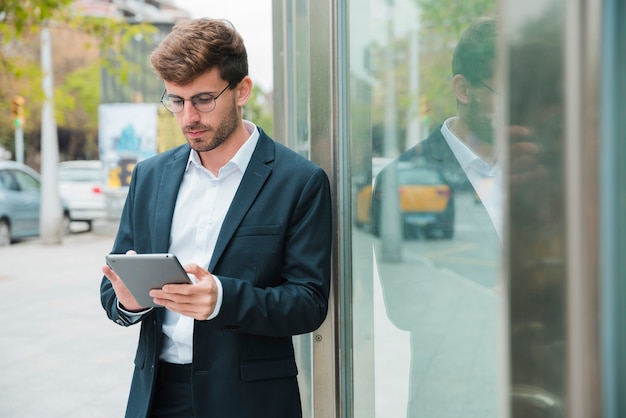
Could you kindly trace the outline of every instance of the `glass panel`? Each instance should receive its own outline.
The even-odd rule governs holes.
[[[626,106],[624,99],[626,92],[626,28],[623,22],[626,15],[626,3],[618,0],[604,0],[602,65],[602,115],[601,119],[603,147],[601,151],[601,184],[602,232],[601,250],[602,292],[601,299],[602,325],[604,418],[617,418],[626,416],[626,399],[623,395],[626,390],[626,334],[625,330],[626,306],[625,302],[626,286],[626,225],[624,218],[626,211],[626,140]]]
[[[372,189],[372,123],[371,106],[373,85],[376,81],[372,74],[371,49],[374,37],[372,26],[370,11],[367,7],[353,7],[349,9],[348,23],[350,46],[349,66],[350,138],[350,168],[353,228],[351,228],[352,267],[351,286],[352,301],[348,301],[351,307],[352,334],[348,336],[347,346],[351,347],[351,367],[345,371],[345,381],[351,382],[352,393],[347,392],[346,397],[350,398],[351,413],[346,413],[345,417],[373,417],[375,410],[375,388],[377,384],[375,370],[374,297],[372,237],[368,232],[371,193]]]
[[[403,0],[372,0],[368,11],[350,9],[351,119],[351,138],[353,193],[353,349],[354,415],[360,417],[503,417],[504,383],[502,287],[500,277],[502,246],[500,236],[501,213],[500,172],[492,127],[493,105],[497,92],[494,76],[496,22],[480,16],[494,16],[495,1],[440,2]]]
[[[507,48],[509,56],[507,80],[509,85],[509,150],[510,242],[508,251],[511,355],[512,417],[558,417],[564,414],[563,406],[565,391],[565,336],[566,256],[567,250],[566,235],[564,138],[564,46],[563,42],[565,5],[562,0],[553,0],[540,5],[516,2],[510,2],[505,9]]]
[[[273,95],[275,106],[275,121],[274,125],[275,139],[282,142],[289,147],[305,156],[310,158],[310,131],[309,104],[311,100],[309,89],[310,82],[309,65],[310,41],[309,12],[307,0],[279,1],[273,0],[274,18],[273,28],[274,38],[274,56],[277,57],[274,63],[275,70]],[[301,394],[303,418],[314,417],[312,335],[305,334],[293,337],[296,357],[299,371],[298,378]]]

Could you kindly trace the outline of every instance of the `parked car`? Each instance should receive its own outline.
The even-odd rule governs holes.
[[[93,221],[106,217],[106,198],[104,193],[105,181],[105,173],[103,163],[99,160],[73,160],[59,163],[58,177],[59,181],[59,191],[61,196],[68,206],[71,221],[87,222],[89,230],[91,229]]]
[[[14,161],[0,161],[0,246],[8,245],[17,240],[28,237],[38,236],[40,232],[40,211],[41,197],[40,176],[36,171],[25,165]],[[65,206],[63,212],[63,233],[69,233],[69,212]]]
[[[404,237],[416,236],[418,231],[422,231],[427,238],[438,238],[451,239],[454,234],[455,211],[453,190],[444,178],[439,170],[432,166],[407,163],[397,163],[391,165],[378,176],[373,197],[371,199],[370,218],[372,234],[378,235],[381,227],[381,202],[386,198],[383,184],[385,175],[392,173],[394,168],[397,178],[400,217],[403,227]]]
[[[362,228],[370,227],[370,222],[371,202],[373,185],[377,175],[389,164],[394,160],[392,158],[380,157],[372,157],[372,171],[371,182],[359,188],[356,195],[355,214],[355,222],[357,227]]]

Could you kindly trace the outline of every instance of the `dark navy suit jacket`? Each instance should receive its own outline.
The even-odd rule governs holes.
[[[222,226],[208,270],[221,279],[223,290],[223,302],[218,317],[208,321],[194,321],[192,381],[195,416],[292,418],[302,416],[292,336],[313,331],[319,327],[326,318],[330,284],[331,208],[329,181],[324,171],[302,156],[274,141],[260,129],[260,138]],[[131,248],[140,253],[162,253],[168,251],[171,225],[177,196],[191,148],[186,144],[138,163],[134,170],[112,253],[124,253]],[[126,417],[147,417],[154,388],[162,337],[163,308],[156,308],[141,318],[141,327]],[[126,316],[117,309],[117,299],[109,281],[104,277],[101,286],[101,300],[109,318],[122,326],[132,325]]]

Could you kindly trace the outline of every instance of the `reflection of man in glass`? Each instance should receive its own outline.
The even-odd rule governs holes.
[[[407,417],[455,417],[484,418],[501,416],[503,378],[498,374],[503,368],[498,355],[503,351],[497,344],[503,339],[498,336],[500,321],[498,272],[500,245],[500,188],[495,184],[499,178],[492,124],[494,91],[493,72],[495,49],[495,23],[493,19],[481,18],[471,24],[462,36],[455,50],[452,63],[453,76],[452,85],[457,103],[457,114],[438,127],[424,140],[401,155],[383,170],[377,178],[372,207],[374,230],[385,228],[385,221],[377,209],[385,199],[395,198],[399,193],[385,190],[385,176],[396,175],[409,167],[421,170],[427,168],[439,171],[450,190],[450,201],[453,213],[453,230],[443,229],[441,234],[428,234],[427,216],[403,219],[405,231],[408,226],[424,229],[424,240],[405,240],[402,247],[402,262],[387,262],[381,255],[385,240],[381,239],[376,248],[378,270],[388,317],[396,327],[410,332],[411,356]],[[427,199],[425,192],[419,198]],[[432,199],[440,198],[434,192]]]

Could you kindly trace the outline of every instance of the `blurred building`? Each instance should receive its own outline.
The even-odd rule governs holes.
[[[76,0],[75,7],[87,14],[96,16],[121,18],[132,24],[146,23],[155,27],[157,32],[136,35],[123,53],[130,67],[127,80],[122,81],[117,74],[112,74],[104,67],[101,74],[101,103],[127,103],[158,102],[163,90],[162,84],[155,76],[150,66],[148,58],[150,52],[171,29],[173,25],[178,19],[191,17],[188,12],[175,6],[172,0]]]

